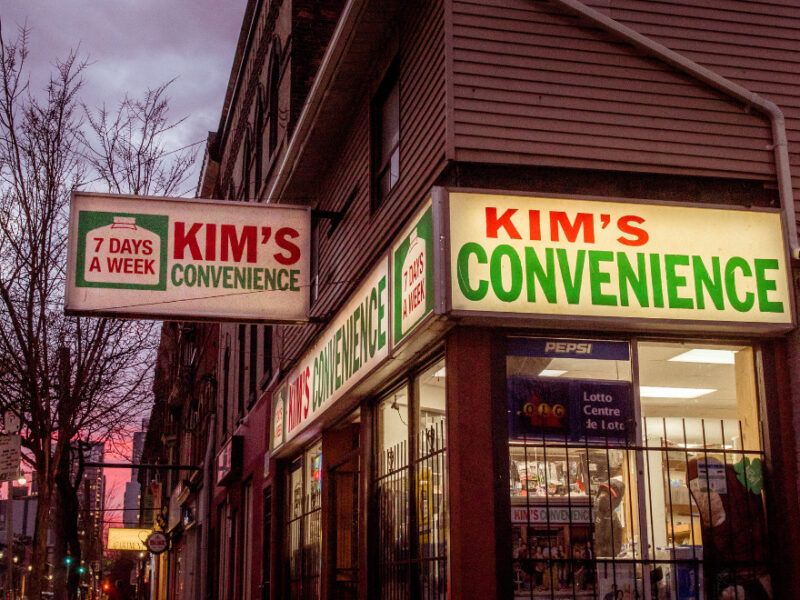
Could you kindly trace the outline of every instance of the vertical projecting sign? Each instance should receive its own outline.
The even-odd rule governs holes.
[[[141,318],[167,318],[278,322],[300,322],[306,320],[309,300],[309,212],[307,208],[216,201],[134,197],[73,192],[70,214],[70,238],[65,312],[70,314],[120,315]]]
[[[417,215],[409,229],[401,236],[400,240],[393,248],[392,254],[393,298],[393,343],[398,345],[433,309],[433,223],[431,203],[429,201],[423,210]]]

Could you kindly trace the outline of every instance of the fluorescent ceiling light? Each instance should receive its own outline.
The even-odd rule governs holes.
[[[557,377],[566,373],[566,370],[548,369],[543,369],[539,374],[539,376],[546,377]]]
[[[446,376],[446,368],[442,367],[434,373],[434,377],[438,377],[437,378]]]
[[[706,349],[697,348],[682,353],[667,360],[678,362],[704,363],[713,364],[734,364],[736,351],[732,350]]]
[[[640,386],[640,397],[650,398],[692,399],[709,394],[716,391],[716,389],[687,388],[671,387],[647,386]]]

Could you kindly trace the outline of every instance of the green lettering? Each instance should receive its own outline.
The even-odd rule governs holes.
[[[246,276],[245,269],[237,267],[234,267],[234,277],[235,287],[241,289],[246,287]]]
[[[375,355],[377,348],[377,329],[373,322],[374,314],[377,309],[377,292],[375,288],[373,288],[370,293],[369,302],[369,309],[368,313],[369,317],[369,356],[371,359]]]
[[[196,282],[197,274],[195,265],[190,264],[185,266],[184,271],[184,281],[186,286],[190,287],[194,287]]]
[[[264,290],[272,290],[276,289],[275,273],[275,269],[264,269]]]
[[[209,271],[214,267],[208,266],[199,265],[197,268],[197,283],[198,287],[209,287]]]
[[[582,280],[585,263],[585,250],[578,250],[574,276],[570,272],[569,264],[566,249],[559,248],[556,251],[563,282],[568,303],[573,304],[579,303],[582,284]]]
[[[384,319],[386,312],[386,307],[383,300],[383,292],[386,287],[386,277],[382,277],[378,284],[378,321],[377,325],[378,333],[378,347],[382,349],[387,345],[387,332],[383,330]]]
[[[626,252],[617,252],[617,261],[620,295],[620,305],[625,307],[629,306],[629,297],[628,292],[630,288],[637,300],[640,307],[649,307],[649,302],[647,280],[647,273],[645,257],[644,253],[636,253],[637,267],[635,272]]]
[[[591,250],[588,252],[591,295],[593,305],[610,306],[617,306],[617,296],[607,294],[603,294],[601,288],[602,284],[610,283],[611,279],[610,273],[604,272],[600,270],[600,262],[613,262],[614,256],[613,252],[609,251],[603,251]]]
[[[653,303],[654,307],[664,307],[663,291],[663,287],[659,254],[650,254],[650,262],[651,278],[653,290]]]
[[[361,305],[359,304],[356,308],[351,318],[353,323],[352,328],[352,365],[353,363],[352,371],[357,372],[360,367],[359,342],[359,323],[361,320]]]
[[[511,302],[517,299],[521,293],[522,285],[522,266],[519,257],[514,249],[510,245],[504,244],[500,244],[492,253],[490,265],[490,277],[492,288],[497,298],[504,302]],[[502,260],[504,256],[508,257],[510,275],[511,277],[510,286],[507,290],[503,285],[503,262]]]
[[[232,267],[226,266],[222,268],[223,274],[223,288],[229,289],[232,287],[231,282],[232,276],[231,271]]]
[[[277,275],[277,279],[278,289],[282,290],[286,290],[289,288],[289,284],[284,281],[284,277],[289,275],[287,269],[279,269]]]
[[[759,309],[762,312],[782,313],[784,309],[782,302],[774,302],[768,300],[768,292],[777,290],[777,282],[772,279],[765,279],[765,270],[779,270],[779,262],[775,259],[754,259],[754,267],[758,297]]]
[[[337,390],[341,387],[342,382],[342,378],[340,369],[341,365],[341,351],[342,331],[342,327],[336,330],[335,339],[335,361],[334,365],[335,379],[335,385],[334,389]]]
[[[171,276],[172,285],[177,287],[182,285],[183,281],[182,275],[183,271],[183,266],[180,264],[175,264],[172,269]],[[181,274],[180,279],[177,275],[179,270]]]
[[[680,255],[668,254],[664,256],[667,288],[668,304],[670,308],[687,309],[692,309],[694,304],[691,298],[683,298],[678,295],[678,288],[686,286],[686,277],[677,274],[676,267],[681,266],[689,266],[690,260],[688,255]]]
[[[719,257],[712,257],[711,268],[711,274],[707,269],[701,257],[697,256],[692,256],[692,264],[694,275],[695,292],[697,308],[701,309],[705,309],[705,291],[717,310],[724,310],[723,279],[722,281],[720,261]]]
[[[527,291],[527,298],[528,302],[536,302],[536,284],[537,280],[541,289],[548,303],[557,303],[556,277],[553,248],[545,248],[545,255],[546,269],[543,268],[534,248],[530,247],[525,247],[525,260]]]
[[[725,271],[725,287],[729,302],[734,309],[740,312],[747,312],[752,308],[755,302],[755,295],[751,292],[747,292],[743,301],[738,296],[736,287],[736,270],[739,269],[744,277],[752,277],[752,272],[748,264],[744,258],[740,257],[733,257],[726,262]]]
[[[473,242],[468,242],[461,247],[457,259],[457,279],[460,290],[464,297],[471,301],[479,301],[486,297],[489,285],[487,280],[479,280],[476,288],[471,287],[469,279],[469,261],[470,255],[475,255],[478,264],[487,264],[488,260],[485,250],[478,244]]]

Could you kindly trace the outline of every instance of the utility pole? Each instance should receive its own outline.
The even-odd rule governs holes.
[[[7,505],[6,526],[7,536],[7,578],[8,592],[10,600],[15,600],[15,596],[13,578],[13,570],[14,566],[13,557],[14,553],[13,546],[13,531],[14,527],[13,516],[13,480],[7,480],[7,487],[8,496]]]
[[[18,434],[20,427],[19,417],[12,410],[6,410],[4,414],[3,427],[10,443],[10,453],[5,457],[11,459],[12,464],[8,466],[11,472],[3,473],[7,480],[7,491],[8,495],[7,502],[6,527],[7,537],[7,578],[8,596],[11,600],[15,600],[15,592],[13,579],[14,561],[14,543],[13,490],[13,482],[19,475],[19,465],[20,459],[19,454],[20,442]]]

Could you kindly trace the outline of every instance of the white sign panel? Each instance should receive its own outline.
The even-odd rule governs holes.
[[[21,439],[19,435],[2,435],[0,438],[0,481],[12,481],[17,479],[20,475],[21,445]]]
[[[299,362],[273,397],[272,436],[272,449],[295,437],[389,355],[388,261],[384,259],[368,277],[326,329],[312,348]]]
[[[65,311],[69,314],[126,315],[142,318],[167,318],[278,322],[298,322],[306,320],[309,300],[309,212],[307,208],[218,201],[146,198],[73,192],[70,219],[70,240]]]
[[[781,219],[779,212],[664,205],[449,192],[449,225],[452,310],[458,311],[705,321],[792,326],[792,311]]]

